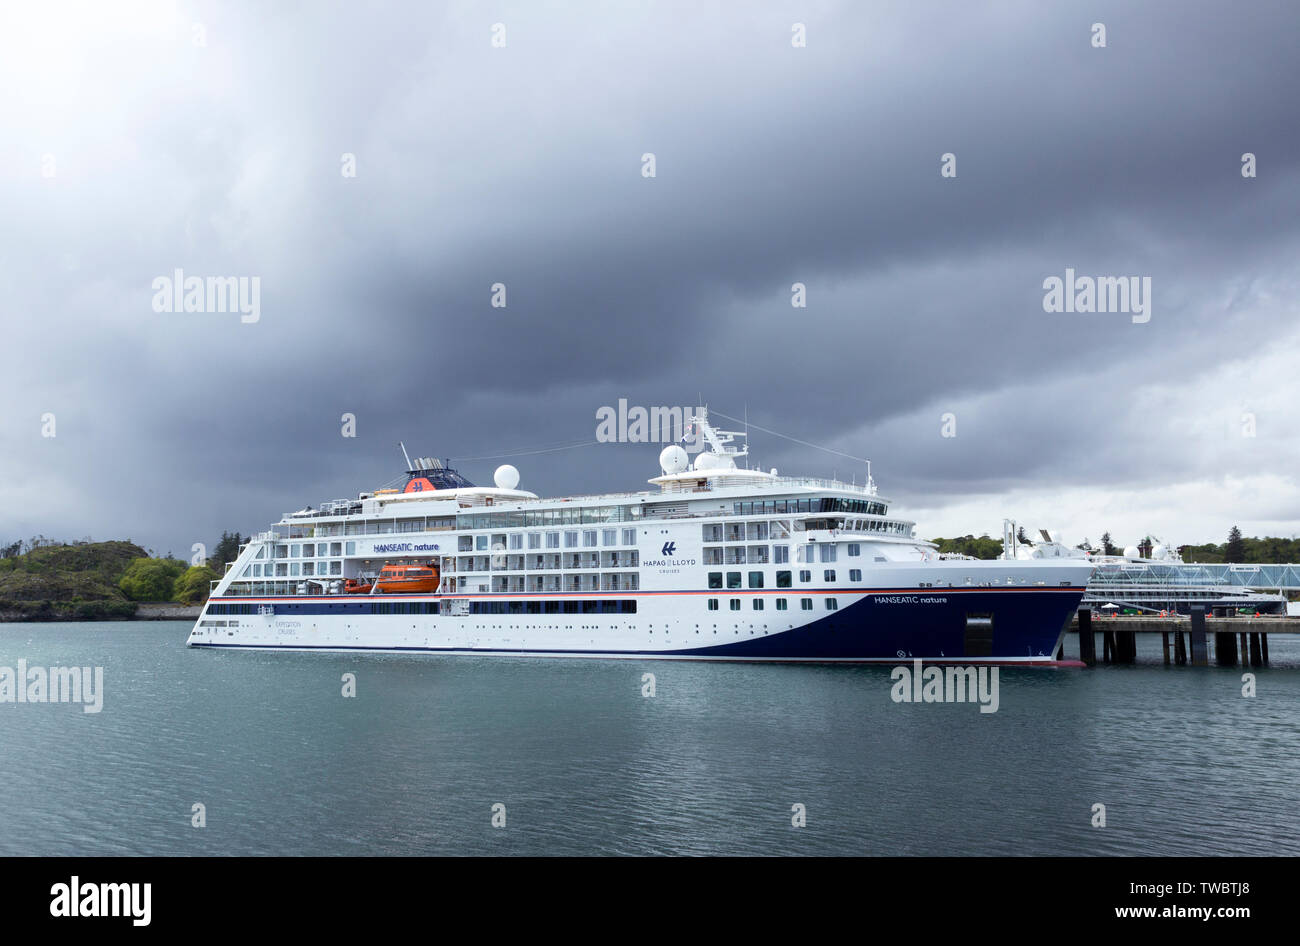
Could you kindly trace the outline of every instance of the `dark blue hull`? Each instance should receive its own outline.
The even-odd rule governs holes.
[[[633,657],[785,661],[876,662],[921,659],[932,662],[987,663],[1052,663],[1067,625],[1082,599],[1083,588],[952,588],[869,592],[859,601],[794,629],[758,636],[746,634],[729,642],[699,647],[657,650],[603,650],[521,646],[502,648],[488,646],[442,647],[370,644],[314,644],[298,641],[281,645],[216,640],[191,642],[195,646],[265,649],[495,654],[551,656]],[[299,603],[289,616],[345,605]],[[816,606],[823,607],[823,595],[817,595]],[[538,642],[552,636],[537,635]]]
[[[942,589],[866,595],[862,600],[802,627],[775,634],[708,647],[672,652],[680,656],[778,660],[885,661],[920,658],[933,661],[1042,662],[1051,661],[1084,592],[1080,589],[1038,589]],[[977,625],[974,629],[967,617],[973,617]]]

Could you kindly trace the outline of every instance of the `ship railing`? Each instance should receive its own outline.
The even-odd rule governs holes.
[[[818,489],[828,489],[858,493],[864,495],[875,496],[879,493],[874,485],[869,486],[862,484],[850,483],[838,480],[812,477],[779,476],[765,482],[777,484],[797,486]]]

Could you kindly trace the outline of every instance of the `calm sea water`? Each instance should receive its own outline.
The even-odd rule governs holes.
[[[873,854],[1300,854],[1300,641],[1270,639],[1272,667],[1257,671],[1257,698],[1241,696],[1241,670],[1160,666],[1158,639],[1142,642],[1139,666],[1075,670],[1001,670],[999,712],[982,715],[975,705],[893,703],[889,668],[658,662],[210,652],[184,648],[189,623],[0,624],[0,666],[103,666],[105,693],[103,712],[88,715],[75,705],[0,704],[0,854]],[[206,806],[206,828],[190,826],[194,803]],[[356,674],[357,697],[342,697],[344,673]],[[505,804],[506,827],[491,827],[492,806]],[[642,697],[642,674],[655,674],[656,696]],[[794,804],[806,806],[807,827],[791,826]],[[1106,827],[1090,824],[1095,803],[1106,805]]]

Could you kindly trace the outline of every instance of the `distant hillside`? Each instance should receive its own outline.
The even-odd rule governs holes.
[[[1274,537],[1240,537],[1240,548],[1230,551],[1227,543],[1183,546],[1180,550],[1185,561],[1199,563],[1281,564],[1300,562],[1300,539]]]
[[[148,556],[143,548],[125,541],[41,545],[22,554],[0,559],[0,620],[108,620],[132,618],[137,605],[126,597],[117,584],[133,561]]]
[[[969,534],[963,537],[951,538],[936,538],[929,540],[936,544],[940,553],[954,553],[968,555],[975,558],[988,560],[999,558],[1003,551],[1001,539],[992,539],[987,534],[977,537]]]

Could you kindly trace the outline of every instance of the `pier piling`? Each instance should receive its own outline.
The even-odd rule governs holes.
[[[1212,661],[1221,666],[1265,666],[1269,663],[1268,634],[1300,635],[1300,617],[1283,615],[1225,616],[1211,615],[1206,608],[1186,615],[1169,614],[1128,615],[1103,619],[1100,627],[1093,628],[1091,608],[1079,608],[1077,618],[1080,644],[1079,657],[1087,666],[1096,666],[1099,656],[1104,663],[1135,663],[1137,659],[1137,635],[1159,633],[1164,664],[1207,666]],[[1101,654],[1096,653],[1098,632],[1102,640]]]
[[[1215,632],[1215,646],[1216,662],[1221,666],[1236,666],[1238,658],[1236,635],[1231,632]]]
[[[1114,659],[1116,663],[1131,664],[1136,662],[1136,633],[1132,632],[1118,631],[1114,633]]]
[[[1192,657],[1192,665],[1197,666],[1208,666],[1208,659],[1206,629],[1206,618],[1204,609],[1194,608],[1190,614],[1191,620],[1190,642]]]
[[[1080,658],[1088,667],[1096,664],[1095,637],[1091,625],[1091,608],[1080,608],[1077,613],[1080,654]]]

